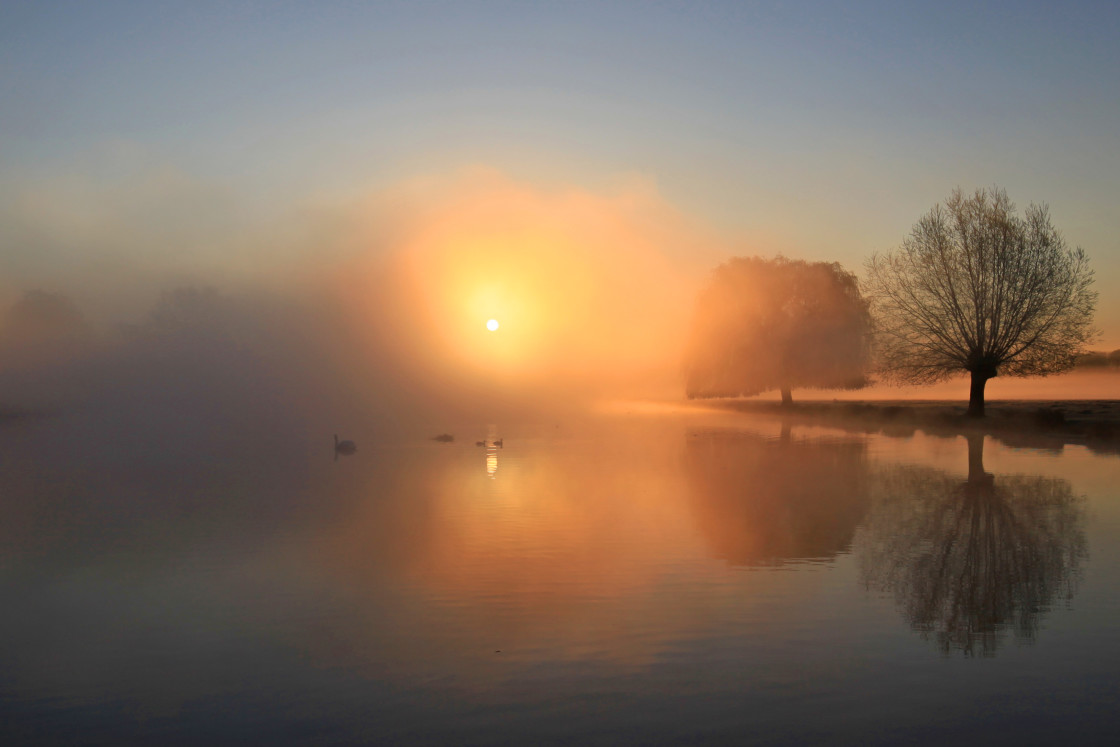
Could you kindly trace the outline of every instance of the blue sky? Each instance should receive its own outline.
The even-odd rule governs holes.
[[[309,201],[384,188],[411,178],[482,164],[529,183],[577,185],[592,191],[627,177],[652,182],[665,201],[746,251],[838,260],[856,270],[868,254],[895,246],[918,217],[954,189],[999,184],[1020,204],[1048,202],[1056,225],[1092,256],[1101,293],[1100,320],[1106,346],[1120,347],[1120,303],[1107,297],[1120,278],[1120,5],[1113,3],[288,3],[37,2],[0,4],[0,191],[22,229],[0,231],[0,260],[20,285],[94,249],[69,234],[32,251],[27,242],[43,212],[19,213],[27,194],[50,195],[54,211],[97,212],[87,202],[101,189],[146,191],[152,173],[171,174],[214,212],[214,231],[252,232],[254,225]],[[170,203],[155,211],[173,226],[191,222]],[[154,245],[143,261],[158,267],[161,249]]]

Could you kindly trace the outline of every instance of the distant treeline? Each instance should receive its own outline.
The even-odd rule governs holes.
[[[1120,349],[1111,352],[1097,351],[1088,351],[1078,356],[1075,364],[1077,368],[1101,368],[1105,367],[1114,368],[1120,368]]]

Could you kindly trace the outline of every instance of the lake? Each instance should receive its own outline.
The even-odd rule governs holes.
[[[307,434],[234,423],[220,429],[144,429],[98,412],[25,419],[0,425],[0,744],[773,744],[1116,743],[1120,730],[1120,458],[1071,445],[1057,451],[1009,448],[990,438],[868,435],[747,415],[633,406],[582,417],[504,423],[441,423],[425,429],[351,431],[358,453],[335,457],[330,432]],[[456,434],[451,444],[428,438],[443,431]]]

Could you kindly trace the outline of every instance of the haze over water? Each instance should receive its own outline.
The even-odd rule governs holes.
[[[0,732],[8,743],[364,742],[404,744],[742,741],[767,744],[1065,740],[1074,721],[1080,741],[1103,742],[1114,733],[1119,649],[1114,635],[1120,520],[1111,484],[1118,458],[1077,447],[1051,452],[922,435],[894,438],[702,412],[630,412],[623,406],[610,413],[531,422],[451,423],[452,444],[385,431],[336,461],[329,440],[293,438],[250,428],[221,448],[176,436],[105,448],[89,438],[101,415],[79,414],[24,420],[0,430],[3,484]]]

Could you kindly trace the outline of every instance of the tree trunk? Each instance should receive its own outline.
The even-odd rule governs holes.
[[[979,371],[971,371],[971,378],[970,396],[967,414],[969,417],[978,418],[983,418],[985,414],[985,410],[984,394],[986,382],[991,377]]]
[[[793,404],[792,395],[790,387],[782,387],[780,391],[781,391],[782,403],[783,406],[789,406]]]
[[[989,490],[994,483],[994,476],[986,472],[983,465],[984,435],[974,433],[966,436],[968,448],[968,471],[967,488],[974,490]]]
[[[986,474],[983,463],[984,435],[980,434],[969,434],[966,438],[968,449],[968,478],[969,482],[983,481]]]

